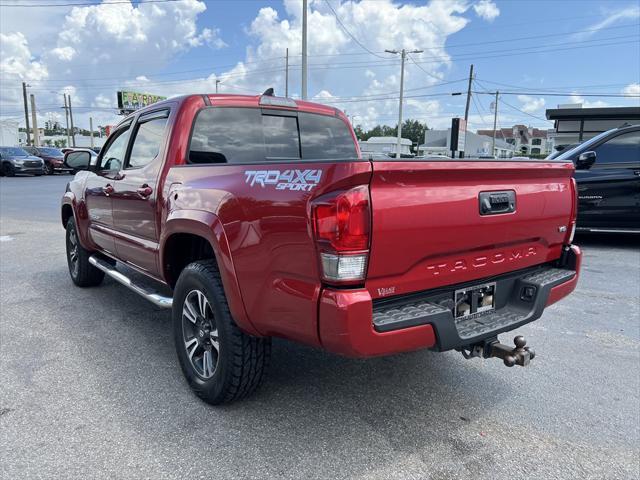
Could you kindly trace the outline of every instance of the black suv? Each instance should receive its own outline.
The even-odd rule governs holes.
[[[555,160],[572,160],[576,166],[575,178],[578,185],[579,205],[577,221],[577,230],[600,232],[640,232],[640,125],[632,125],[609,130],[557,156]]]

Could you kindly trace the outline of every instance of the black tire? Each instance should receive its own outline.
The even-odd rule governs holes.
[[[77,229],[74,217],[70,217],[67,222],[66,235],[66,245],[67,259],[70,275],[73,282],[80,287],[86,287],[97,286],[103,281],[105,273],[89,263],[89,258],[92,253],[83,248],[78,239]]]
[[[206,260],[191,263],[182,271],[175,287],[172,312],[174,341],[181,368],[192,390],[205,402],[215,405],[231,402],[245,397],[257,389],[265,376],[271,354],[271,339],[254,337],[244,333],[237,326],[230,313],[219,272],[215,260]],[[190,313],[184,313],[188,308],[186,302],[190,302],[195,292],[200,292],[206,300],[202,317],[203,322],[190,320]],[[209,353],[208,368],[204,364],[207,349]],[[201,363],[198,359],[198,348],[203,352]],[[202,325],[207,321],[210,323],[207,331]],[[215,367],[211,364],[215,356]],[[202,308],[195,313],[200,315]]]
[[[52,164],[50,163],[45,163],[44,168],[44,173],[47,175],[53,175],[54,173],[54,168]]]
[[[2,172],[4,176],[11,177],[15,176],[15,170],[12,164],[8,162],[6,162],[2,164]]]

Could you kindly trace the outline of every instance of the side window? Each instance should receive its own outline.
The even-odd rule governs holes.
[[[165,128],[168,120],[165,116],[165,118],[155,118],[139,124],[133,143],[127,168],[140,168],[150,163],[158,156],[164,135]]]
[[[300,132],[303,158],[315,160],[320,159],[345,159],[356,158],[356,152],[354,140],[348,127],[340,118],[302,112],[299,114]]]
[[[260,110],[250,108],[207,108],[199,112],[193,130],[189,154],[189,163],[205,164],[218,163],[253,163],[265,161],[265,152]]]
[[[117,133],[117,137],[108,145],[102,156],[101,166],[102,170],[118,171],[122,169],[126,152],[130,131],[128,127]]]
[[[615,163],[636,163],[640,162],[640,130],[619,135],[605,142],[594,149],[597,155],[596,160],[596,165]]]

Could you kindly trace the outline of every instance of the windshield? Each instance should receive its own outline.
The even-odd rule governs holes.
[[[47,155],[54,156],[58,156],[62,157],[63,153],[59,149],[55,148],[39,148],[39,152]]]
[[[611,130],[607,131],[600,134],[571,149],[567,150],[560,155],[554,158],[557,160],[565,160],[569,159],[573,156],[574,152],[577,152],[578,150],[585,151],[592,145],[596,143],[601,139],[605,137],[609,134],[616,129]]]
[[[27,156],[29,155],[24,149],[16,147],[0,147],[0,153],[4,155],[11,156]]]

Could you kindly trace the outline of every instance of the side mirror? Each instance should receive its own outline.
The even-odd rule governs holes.
[[[596,159],[596,151],[588,151],[580,154],[576,161],[576,169],[588,169],[595,163]]]
[[[72,151],[65,153],[64,161],[64,165],[74,171],[89,170],[90,166],[91,156],[89,152],[83,151]]]

